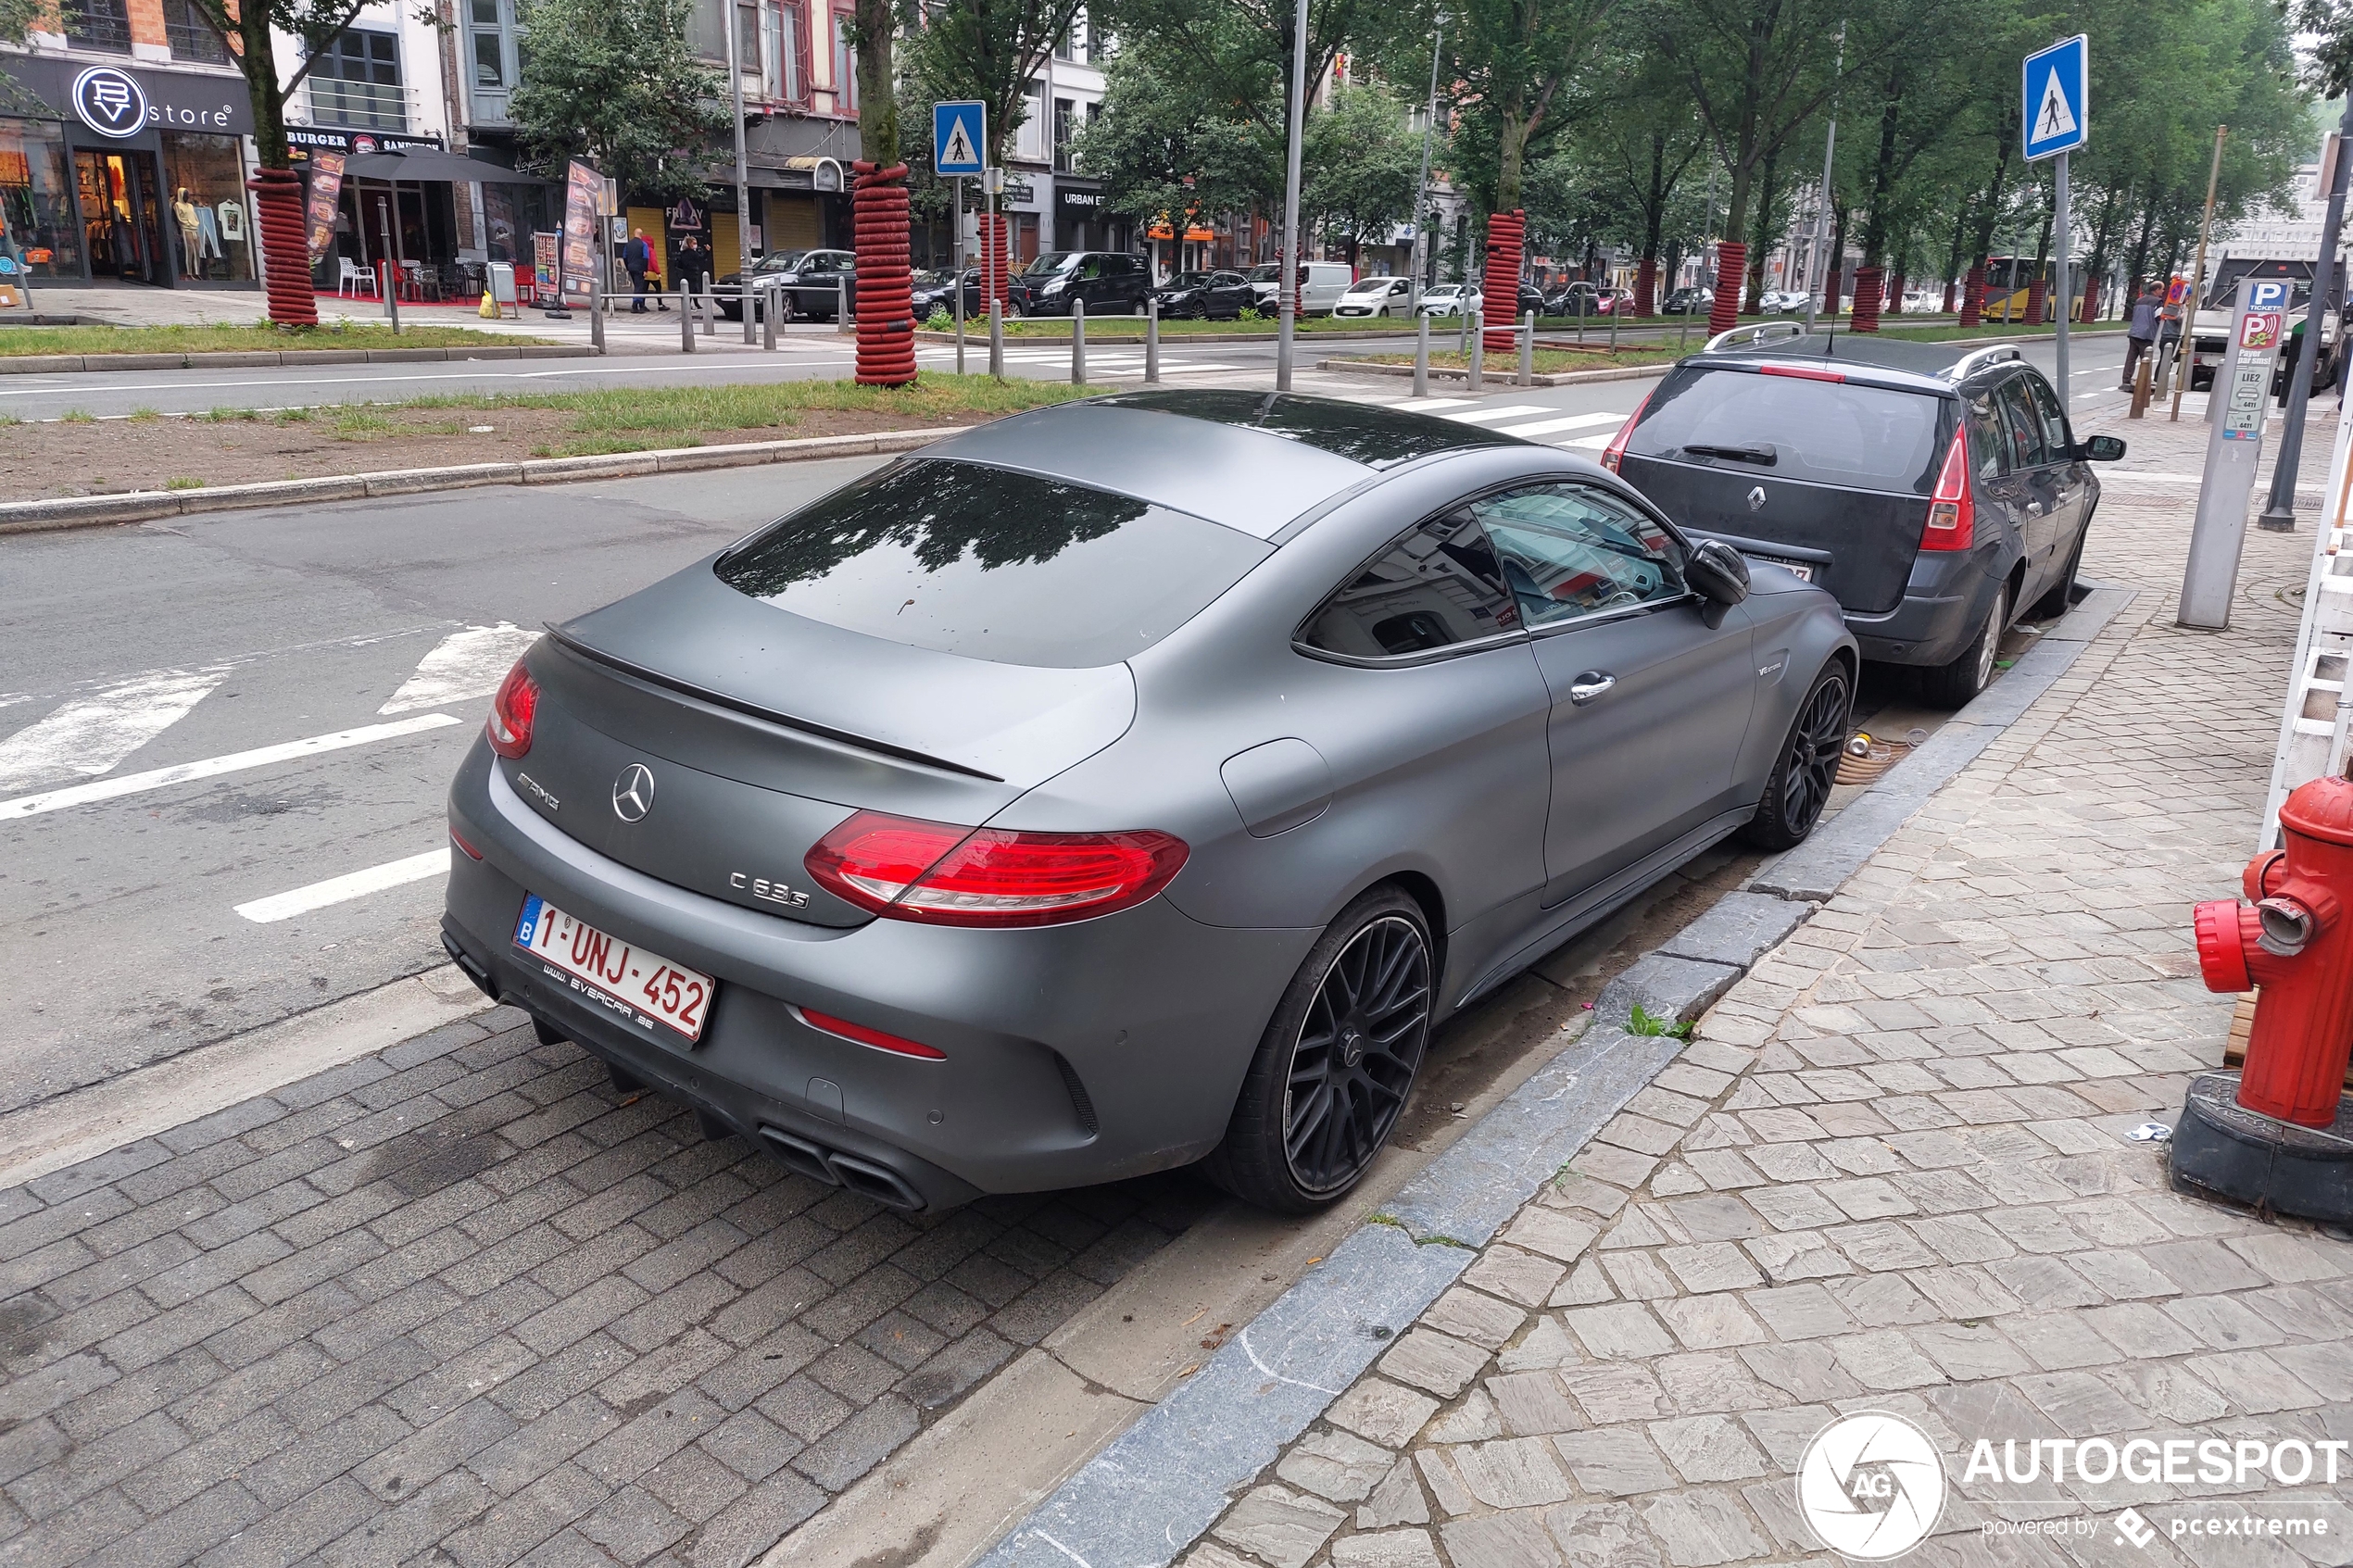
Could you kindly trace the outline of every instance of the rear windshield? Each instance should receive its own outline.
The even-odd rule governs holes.
[[[1185,623],[1272,551],[1266,544],[1206,520],[1105,491],[967,462],[928,458],[891,467],[779,521],[718,558],[716,575],[742,593],[810,620],[926,649],[1009,664],[1081,668],[1120,663]]]
[[[1629,440],[1628,454],[1865,490],[1927,495],[1932,487],[1944,400],[1932,395],[1727,368],[1686,367],[1668,377]]]

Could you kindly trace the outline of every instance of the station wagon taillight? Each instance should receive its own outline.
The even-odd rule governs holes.
[[[957,926],[1026,927],[1092,918],[1140,904],[1158,893],[1184,864],[1189,847],[1173,835],[1151,830],[1082,834],[1036,833],[953,825],[860,810],[827,834],[804,858],[811,875],[837,897],[885,918]]]
[[[1954,551],[1969,549],[1973,544],[1973,496],[1967,440],[1966,424],[1955,433],[1934,490],[1920,546],[1923,550]]]
[[[1657,387],[1654,386],[1651,392],[1645,395],[1604,449],[1599,458],[1600,465],[1613,473],[1620,472],[1622,460],[1630,434],[1639,423]]]
[[[529,752],[540,688],[520,659],[499,685],[493,700],[491,713],[485,727],[486,737],[494,751],[502,758],[518,759]]]

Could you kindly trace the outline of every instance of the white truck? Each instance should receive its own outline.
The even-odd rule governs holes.
[[[2315,264],[2311,258],[2225,255],[2213,266],[2192,324],[2187,368],[2190,390],[2206,390],[2224,362],[2239,282],[2246,278],[2285,279],[2291,282],[2290,327],[2300,327],[2306,318]],[[2334,385],[2342,360],[2345,292],[2340,270],[2330,309],[2323,312],[2319,353],[2315,362],[2312,385],[2315,391]],[[2283,354],[2271,393],[2278,396],[2294,359],[2291,356]]]

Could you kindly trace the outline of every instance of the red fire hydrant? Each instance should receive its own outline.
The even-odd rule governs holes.
[[[2259,855],[2244,871],[2245,902],[2221,900],[2198,904],[2194,914],[2196,940],[2205,984],[2215,992],[2234,993],[2262,985],[2237,1096],[2238,1104],[2261,1115],[2305,1126],[2328,1127],[2334,1122],[2353,1045],[2353,922],[2347,905],[2353,900],[2353,780],[2332,776],[2309,782],[2292,792],[2280,811],[2284,847]]]

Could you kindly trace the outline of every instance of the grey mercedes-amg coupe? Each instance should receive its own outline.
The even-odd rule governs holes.
[[[1301,396],[1147,389],[1004,418],[898,459],[638,594],[551,629],[510,672],[453,787],[446,945],[479,985],[608,1061],[619,1084],[649,1085],[814,1177],[909,1210],[1125,1177],[1199,1160],[1229,1191],[1278,1210],[1328,1204],[1358,1181],[1406,1103],[1433,1029],[1688,858],[1736,831],[1765,848],[1793,845],[1817,822],[1845,737],[1857,655],[1831,596],[1715,541],[1692,542],[1614,473],[1558,450],[1435,418]]]

